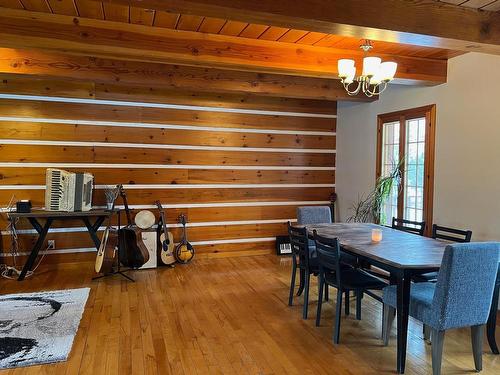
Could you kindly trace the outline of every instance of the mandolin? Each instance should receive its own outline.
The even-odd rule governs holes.
[[[176,261],[176,260],[173,254],[174,250],[174,242],[172,233],[167,231],[166,222],[166,215],[164,210],[160,202],[156,201],[155,203],[157,206],[160,213],[160,220],[162,229],[162,233],[160,235],[161,252],[160,253],[161,262],[166,265],[172,266]]]
[[[179,263],[187,263],[191,261],[195,255],[195,251],[193,246],[188,242],[187,238],[186,223],[186,218],[182,213],[179,217],[179,220],[183,227],[183,235],[180,243],[176,246],[175,250],[174,255],[176,259]]]
[[[115,200],[113,200],[111,212],[108,218],[108,223],[103,235],[100,246],[97,253],[95,265],[95,272],[107,274],[112,272],[114,263],[115,263],[116,253],[118,246],[118,233],[116,229],[111,227],[111,220],[113,209],[114,211]],[[118,190],[121,187],[117,187]]]
[[[141,229],[132,225],[132,221],[125,191],[121,186],[120,189],[120,194],[123,200],[127,219],[127,226],[118,230],[119,246],[119,257],[120,261],[124,266],[132,268],[139,268],[145,264],[149,259],[149,252],[142,240]]]

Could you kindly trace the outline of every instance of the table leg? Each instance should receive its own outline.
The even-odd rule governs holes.
[[[49,229],[52,222],[52,218],[48,218],[45,223],[43,227],[34,219],[30,221],[39,234],[37,241],[34,246],[18,278],[18,281],[23,281],[27,273],[31,270],[41,248],[44,242]]]
[[[498,304],[499,297],[500,283],[500,266],[497,274],[497,278],[493,295],[491,308],[490,311],[487,323],[487,336],[488,342],[493,353],[499,355],[499,350],[496,341],[495,335]]]
[[[95,225],[92,225],[87,217],[83,217],[82,219],[87,228],[89,234],[97,250],[99,249],[101,242],[101,241],[98,237],[96,232],[98,228],[96,230]]]
[[[411,276],[404,274],[397,277],[397,369],[398,373],[403,374],[405,370],[406,353],[409,312],[410,290]]]

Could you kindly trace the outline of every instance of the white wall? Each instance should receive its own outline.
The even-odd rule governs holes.
[[[436,103],[437,114],[434,201],[434,223],[460,228],[470,228],[473,232],[473,240],[500,240],[500,57],[475,53],[470,53],[448,60],[448,83],[434,87],[409,87],[393,85],[384,92],[379,101],[371,103],[339,103],[337,131],[337,185],[339,220],[345,220],[349,215],[350,207],[360,194],[367,193],[373,188],[375,180],[376,137],[377,115]]]

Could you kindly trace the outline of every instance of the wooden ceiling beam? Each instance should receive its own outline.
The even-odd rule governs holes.
[[[0,48],[0,73],[5,74],[29,76],[39,78],[90,81],[98,84],[117,85],[147,89],[153,99],[157,90],[191,90],[195,92],[222,93],[227,93],[239,95],[255,95],[273,97],[325,100],[333,101],[340,100],[371,101],[363,95],[352,97],[347,95],[339,80],[333,79],[302,77],[205,68],[108,59],[24,50]],[[52,91],[61,92],[60,88]]]
[[[291,2],[287,0],[261,1],[249,0],[102,0],[106,2],[125,3],[134,6],[230,19],[254,23],[342,35],[347,36],[430,47],[437,47],[465,51],[474,51],[500,54],[500,12],[484,11],[431,0],[356,0],[304,0]]]
[[[271,41],[267,41],[158,28],[114,22],[10,9],[0,9],[0,47],[23,48],[33,48],[82,55],[116,59],[179,64],[265,73],[275,73],[310,77],[337,78],[337,61],[341,58],[353,58],[360,67],[363,56],[362,51],[357,51],[299,45]],[[446,82],[447,65],[446,61],[441,60],[389,55],[379,55],[385,60],[396,61],[399,66],[396,78],[399,83],[438,84]]]

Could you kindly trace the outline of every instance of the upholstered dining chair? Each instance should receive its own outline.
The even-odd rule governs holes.
[[[411,284],[409,315],[421,321],[431,329],[432,349],[432,361],[433,375],[441,374],[442,353],[445,331],[454,328],[471,327],[473,353],[476,370],[480,371],[482,367],[482,357],[483,327],[487,322],[495,284],[500,254],[500,243],[472,243],[452,244],[447,246],[444,253],[437,282],[415,283]],[[388,345],[390,329],[397,301],[395,284],[383,289],[383,301],[384,305],[382,337],[385,345]]]
[[[319,267],[319,297],[316,318],[316,326],[320,325],[322,302],[323,288],[329,285],[337,289],[336,313],[335,319],[333,339],[335,344],[339,344],[340,332],[340,326],[342,307],[342,295],[352,290],[356,292],[356,319],[361,320],[361,298],[364,292],[371,290],[380,290],[388,285],[381,280],[357,268],[352,268],[341,264],[341,255],[339,243],[337,239],[326,238],[319,235],[314,231],[314,238],[316,246],[317,258],[317,263]],[[373,293],[369,295],[375,296]]]
[[[293,227],[289,221],[288,224],[288,230],[292,253],[292,269],[289,296],[289,306],[293,306],[293,299],[295,286],[296,272],[298,268],[300,272],[300,286],[297,294],[298,296],[304,291],[303,319],[307,319],[308,312],[310,277],[311,274],[316,275],[320,274],[315,254],[313,255],[309,247],[308,236],[306,227]]]

